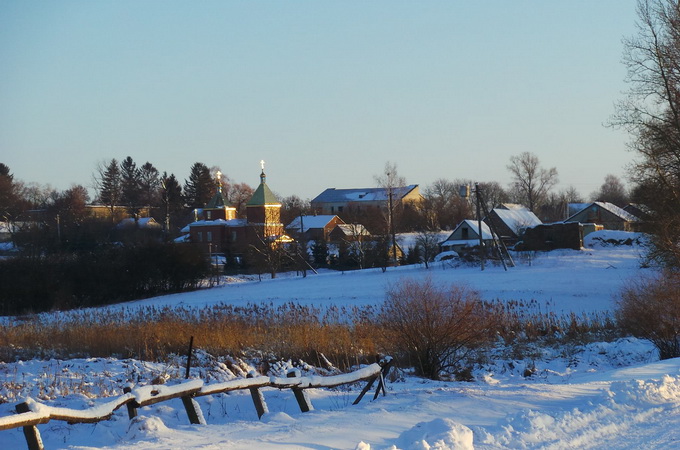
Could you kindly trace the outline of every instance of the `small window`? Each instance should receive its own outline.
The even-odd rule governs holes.
[[[207,219],[210,220],[211,220],[211,211],[207,211],[206,214]]]
[[[339,206],[338,208],[338,212],[343,212],[343,206]]]
[[[465,227],[461,229],[462,233],[462,239],[464,240],[468,240],[469,238],[469,229],[466,227]]]
[[[202,237],[203,239],[202,232],[198,232],[197,235],[197,240],[199,243],[202,242]]]
[[[207,242],[212,242],[212,233],[213,232],[209,231],[207,233]]]
[[[332,205],[330,209],[331,213],[335,212],[335,210],[333,206]]]

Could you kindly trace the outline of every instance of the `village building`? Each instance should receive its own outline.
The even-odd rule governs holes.
[[[530,210],[520,205],[513,205],[510,207],[507,205],[491,210],[489,215],[483,219],[493,229],[506,245],[514,245],[520,238],[526,228],[542,224],[541,220]]]
[[[196,219],[181,230],[186,235],[180,239],[202,246],[208,254],[221,253],[228,257],[232,256],[237,257],[242,255],[246,252],[249,245],[274,241],[286,241],[291,240],[284,235],[283,225],[280,221],[280,214],[281,204],[266,183],[266,178],[263,162],[259,185],[246,205],[246,218],[235,218],[236,210],[226,199],[223,195],[220,188],[213,198],[201,210],[197,210],[195,215]]]
[[[300,215],[291,221],[285,228],[286,233],[297,239],[302,239],[306,241],[312,241],[321,240],[328,241],[331,231],[339,224],[344,224],[344,221],[336,215]]]
[[[563,222],[577,222],[585,224],[588,223],[599,225],[609,230],[636,231],[640,223],[640,219],[634,215],[611,203],[605,202],[592,202],[578,212],[568,218]]]
[[[354,223],[352,224],[346,224],[337,224],[329,234],[329,241],[336,243],[343,241],[349,242],[356,241],[365,241],[371,239],[371,233],[361,224]]]
[[[477,221],[466,219],[459,224],[448,237],[445,241],[440,244],[440,248],[441,252],[455,251],[457,253],[468,251],[472,248],[478,247],[480,243],[479,234],[479,225]],[[486,223],[482,222],[482,240],[487,247],[493,244],[493,239],[491,231],[489,227]]]
[[[345,189],[328,188],[316,197],[310,201],[313,210],[320,214],[337,214],[354,212],[363,213],[375,211],[385,211],[388,207],[390,196],[390,189],[384,188],[367,188]],[[396,187],[391,189],[392,200],[395,204],[418,203],[424,200],[420,193],[419,186],[414,184],[402,187]]]

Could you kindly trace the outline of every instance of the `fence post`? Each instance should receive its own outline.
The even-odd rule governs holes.
[[[188,416],[189,420],[191,424],[205,424],[203,420],[201,420],[203,413],[199,414],[200,406],[195,402],[191,396],[182,396],[181,399]],[[189,379],[190,373],[194,337],[191,335],[187,356],[187,362],[185,375],[185,379]]]
[[[200,407],[194,400],[191,396],[182,396],[181,399],[187,413],[189,420],[191,424],[206,424],[201,420],[202,414],[199,415]]]
[[[136,400],[131,400],[133,401],[129,401],[126,405],[128,411],[128,415],[130,420],[134,419],[137,415],[137,404]],[[130,393],[132,389],[128,386],[127,386],[123,388],[123,393]]]
[[[386,394],[384,383],[384,378],[390,370],[392,362],[391,358],[388,359],[384,359],[379,361],[380,366],[381,364],[381,369],[380,373],[369,379],[367,384],[353,403],[354,406],[359,403],[367,392],[370,390],[376,380],[379,379],[380,380],[373,399],[375,400],[379,394],[381,388],[385,396]]]
[[[250,387],[249,390],[256,409],[258,416],[259,420],[264,414],[269,412],[266,403],[262,394],[258,387]],[[247,374],[247,378],[254,378],[254,374],[252,371]]]
[[[292,390],[294,394],[300,408],[301,412],[308,412],[314,409],[306,393],[303,389],[294,387],[293,386]],[[300,377],[302,373],[298,370],[293,370],[288,373],[286,377],[291,378]]]
[[[28,450],[44,450],[44,446],[37,426],[33,425],[23,426],[23,431],[27,442]],[[17,404],[15,408],[18,413],[25,413],[30,412],[30,408],[26,402],[22,402],[24,403]]]
[[[377,398],[382,388],[383,396],[386,396],[386,394],[384,378],[388,373],[391,367],[392,361],[391,358],[387,360],[380,361],[381,366],[382,366],[381,370],[379,374],[379,381],[378,386],[374,395],[373,400]]]

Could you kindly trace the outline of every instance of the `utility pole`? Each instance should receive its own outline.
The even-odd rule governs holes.
[[[392,249],[394,264],[396,267],[397,263],[396,237],[394,224],[393,209],[393,197],[392,186],[389,189],[389,211],[390,231],[392,239]]]
[[[481,264],[481,270],[483,271],[485,267],[484,258],[484,244],[482,228],[482,219],[480,210],[481,208],[480,194],[480,190],[479,183],[475,183],[476,212],[478,221],[479,248],[479,253]]]

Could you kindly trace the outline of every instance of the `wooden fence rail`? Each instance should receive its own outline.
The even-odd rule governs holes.
[[[203,381],[197,379],[171,386],[161,385],[152,385],[124,389],[124,394],[107,402],[85,410],[81,410],[47,406],[30,398],[16,406],[17,414],[0,418],[0,431],[22,427],[26,438],[29,450],[45,450],[37,426],[55,420],[65,421],[70,424],[81,423],[93,423],[110,419],[115,411],[125,405],[130,419],[136,416],[138,408],[181,397],[191,424],[204,424],[203,416],[194,398],[237,390],[249,389],[259,418],[269,410],[259,389],[264,388],[292,389],[302,413],[314,409],[304,390],[312,388],[328,388],[363,381],[368,381],[367,385],[353,403],[355,406],[378,379],[378,386],[375,392],[374,399],[378,396],[381,390],[385,396],[384,378],[391,366],[392,360],[389,356],[380,361],[350,373],[331,376],[300,376],[299,371],[290,372],[287,377],[255,376],[251,374],[246,378],[205,385]]]

